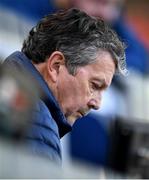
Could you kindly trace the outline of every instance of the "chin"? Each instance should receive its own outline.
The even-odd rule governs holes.
[[[72,127],[73,125],[76,121],[78,119],[82,117],[80,114],[76,113],[73,114],[66,117],[68,122]]]

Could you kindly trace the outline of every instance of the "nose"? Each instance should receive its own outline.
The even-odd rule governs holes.
[[[89,100],[88,105],[89,109],[93,109],[98,110],[100,108],[101,102],[101,98],[97,97],[99,98],[93,98]]]

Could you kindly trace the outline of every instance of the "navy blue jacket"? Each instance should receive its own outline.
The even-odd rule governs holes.
[[[24,69],[28,70],[38,83],[39,84],[42,91],[43,96],[39,97],[39,101],[33,109],[33,114],[31,126],[26,136],[27,144],[29,148],[34,154],[41,155],[47,157],[52,161],[59,163],[61,163],[61,153],[60,138],[65,135],[65,134],[71,130],[71,127],[67,122],[61,110],[57,101],[41,75],[40,74],[36,69],[29,59],[26,57],[24,53],[17,51],[12,54],[4,61],[4,65],[10,66],[12,70],[13,68],[17,69],[21,73],[22,69]]]

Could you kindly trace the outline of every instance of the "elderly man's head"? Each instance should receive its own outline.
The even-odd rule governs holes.
[[[100,106],[102,92],[110,85],[115,71],[118,71],[124,74],[126,70],[125,67],[125,59],[124,46],[117,36],[115,32],[108,27],[103,21],[92,17],[81,11],[76,9],[71,9],[69,10],[63,11],[47,16],[40,21],[30,32],[28,39],[24,41],[22,51],[31,59],[33,63],[40,72],[55,96],[59,103],[63,112],[68,119],[72,123],[78,118],[84,116],[91,109],[98,109]]]

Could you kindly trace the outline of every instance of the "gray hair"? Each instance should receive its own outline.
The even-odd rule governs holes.
[[[103,20],[92,17],[88,15],[84,12],[80,10],[76,9],[70,9],[68,10],[64,10],[48,16],[44,17],[37,25],[37,26],[32,29],[28,37],[24,42],[22,50],[34,63],[39,63],[43,62],[56,50],[60,51],[64,54],[65,58],[66,66],[69,72],[74,75],[78,67],[87,65],[95,62],[98,54],[100,50],[108,51],[111,55],[115,61],[118,72],[124,75],[128,74],[127,73],[125,57],[125,46],[123,42],[119,39],[117,35]]]

